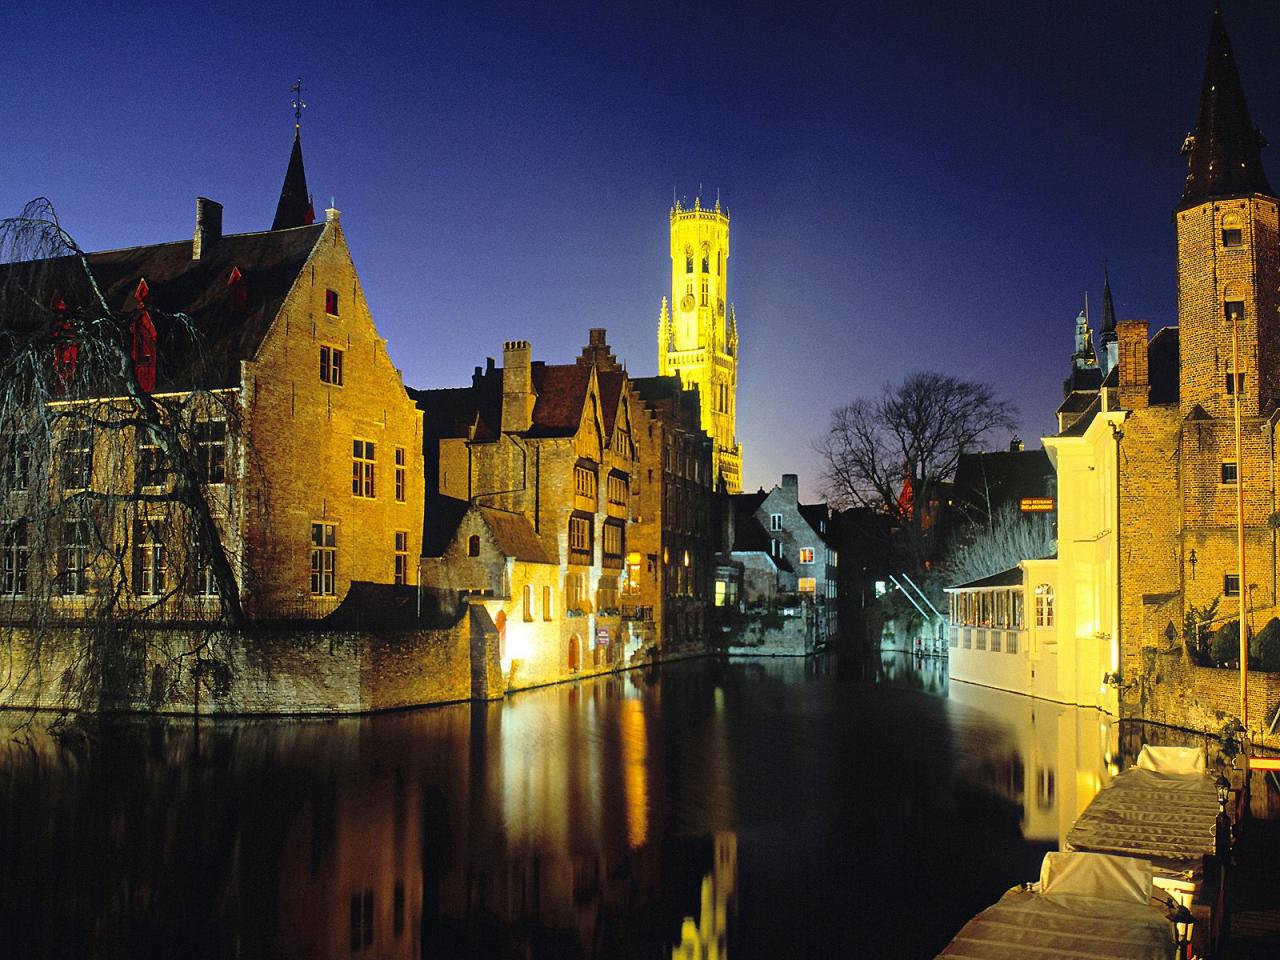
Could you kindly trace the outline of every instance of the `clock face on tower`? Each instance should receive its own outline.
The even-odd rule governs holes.
[[[680,303],[681,309],[685,311],[689,311],[693,309],[694,305],[694,297],[690,294],[686,294],[682,299]]]

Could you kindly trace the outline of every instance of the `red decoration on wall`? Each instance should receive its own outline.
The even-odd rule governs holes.
[[[308,208],[304,220],[304,225],[310,225],[315,222],[316,218],[314,204],[310,194],[308,196]]]
[[[52,328],[54,373],[59,389],[65,391],[74,377],[78,356],[78,347],[65,300],[56,294],[52,304],[53,315],[51,324]]]
[[[144,277],[139,283],[133,295],[139,309],[135,314],[132,330],[132,357],[134,361],[137,379],[141,389],[149,393],[155,391],[157,365],[156,330],[144,303],[149,295],[149,288]]]
[[[908,467],[904,465],[903,472],[903,484],[898,499],[899,514],[906,519],[911,519],[914,512],[914,496],[912,480]]]

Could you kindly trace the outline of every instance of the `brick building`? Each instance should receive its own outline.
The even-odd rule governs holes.
[[[1277,411],[1280,398],[1280,250],[1277,246],[1277,201],[1260,162],[1262,141],[1251,119],[1221,14],[1214,12],[1198,124],[1183,146],[1189,172],[1173,217],[1177,235],[1178,326],[1149,337],[1146,321],[1122,320],[1114,324],[1114,354],[1099,390],[1070,392],[1059,411],[1060,435],[1044,439],[1059,475],[1060,639],[1070,635],[1097,645],[1079,685],[1102,684],[1102,704],[1126,714],[1180,724],[1239,712],[1234,698],[1223,699],[1218,684],[1199,681],[1187,662],[1182,641],[1184,612],[1219,599],[1219,616],[1237,616],[1243,594],[1252,630],[1278,614],[1276,533],[1269,521],[1277,507]],[[1245,571],[1239,567],[1237,496],[1243,511]],[[1268,702],[1250,707],[1253,717],[1276,706]],[[1235,420],[1238,409],[1241,441],[1237,450]]]
[[[421,544],[421,422],[374,324],[335,208],[315,224],[306,197],[300,142],[297,136],[275,222],[269,231],[224,236],[221,205],[200,197],[193,239],[87,254],[87,263],[106,306],[132,332],[137,384],[166,412],[197,391],[211,400],[198,409],[189,452],[200,464],[201,494],[209,502],[249,617],[320,618],[336,610],[355,583],[411,585]],[[74,338],[55,360],[67,364],[68,392],[52,469],[76,474],[74,487],[99,500],[130,487],[133,514],[114,529],[69,516],[44,531],[54,565],[50,604],[68,618],[91,618],[108,585],[124,584],[161,616],[174,610],[216,612],[216,595],[199,559],[159,513],[174,494],[173,471],[142,429],[127,444],[112,443],[115,432],[78,412],[116,409],[114,399],[76,391]],[[11,512],[3,540],[3,568],[16,571],[35,531],[22,531],[20,491],[7,490],[0,513]],[[37,588],[35,567],[27,578],[5,577],[3,587],[11,600]],[[78,294],[68,263],[60,289],[64,301]],[[31,271],[40,265],[27,262],[5,268]]]
[[[630,397],[639,465],[635,479],[636,515],[628,557],[626,590],[635,603],[651,611],[662,651],[701,649],[706,640],[706,615],[711,602],[714,549],[712,518],[714,472],[711,440],[702,432],[698,390],[684,389],[678,375],[632,379]]]
[[[602,330],[595,330],[582,355],[572,364],[552,365],[533,360],[529,341],[505,342],[502,366],[477,367],[470,387],[411,391],[423,419],[428,518],[442,496],[523,517],[533,538],[544,544],[558,571],[550,597],[544,596],[545,582],[507,582],[498,598],[505,623],[524,619],[525,586],[534,586],[532,618],[542,623],[549,598],[553,627],[543,627],[513,671],[527,682],[547,682],[594,669],[616,669],[645,648],[649,639],[645,622],[622,617],[622,584],[631,518],[632,482],[636,461],[626,374],[611,356]],[[456,590],[455,573],[428,559],[423,562],[423,589]]]

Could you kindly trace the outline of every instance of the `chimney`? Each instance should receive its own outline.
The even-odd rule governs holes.
[[[520,433],[529,430],[532,424],[532,413],[536,396],[533,390],[531,368],[531,346],[529,341],[505,341],[503,351],[503,390],[501,419],[503,432]]]
[[[788,495],[790,499],[798,503],[798,475],[790,473],[782,473],[781,484],[782,490]]]
[[[580,366],[595,366],[602,371],[609,371],[616,370],[618,366],[616,358],[607,344],[606,328],[589,328],[589,342],[575,362]]]
[[[204,197],[196,197],[196,223],[192,251],[192,260],[205,259],[214,249],[222,235],[222,216],[223,208],[220,203]]]
[[[1149,397],[1148,344],[1148,322],[1140,320],[1123,320],[1116,324],[1119,372],[1118,403],[1121,408],[1132,410],[1148,407]]]

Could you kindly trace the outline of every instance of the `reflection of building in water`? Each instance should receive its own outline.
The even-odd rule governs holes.
[[[714,857],[711,871],[704,876],[701,886],[698,918],[686,917],[681,925],[680,942],[672,951],[672,960],[725,960],[727,956],[727,936],[729,916],[736,890],[737,872],[737,837],[732,832],[718,832],[714,839]]]
[[[988,742],[971,765],[961,770],[960,774],[1022,806],[1023,835],[1027,840],[1061,843],[1072,824],[1101,788],[1118,772],[1118,724],[1107,714],[1096,709],[1073,707],[968,684],[956,683],[950,686],[949,700],[961,708],[977,710],[999,721],[1008,734],[1003,740]]]
[[[377,757],[340,777],[327,770],[311,800],[288,828],[279,862],[279,928],[277,932],[279,956],[319,958],[419,958],[423,895],[421,816],[417,777],[402,762],[380,762]]]

